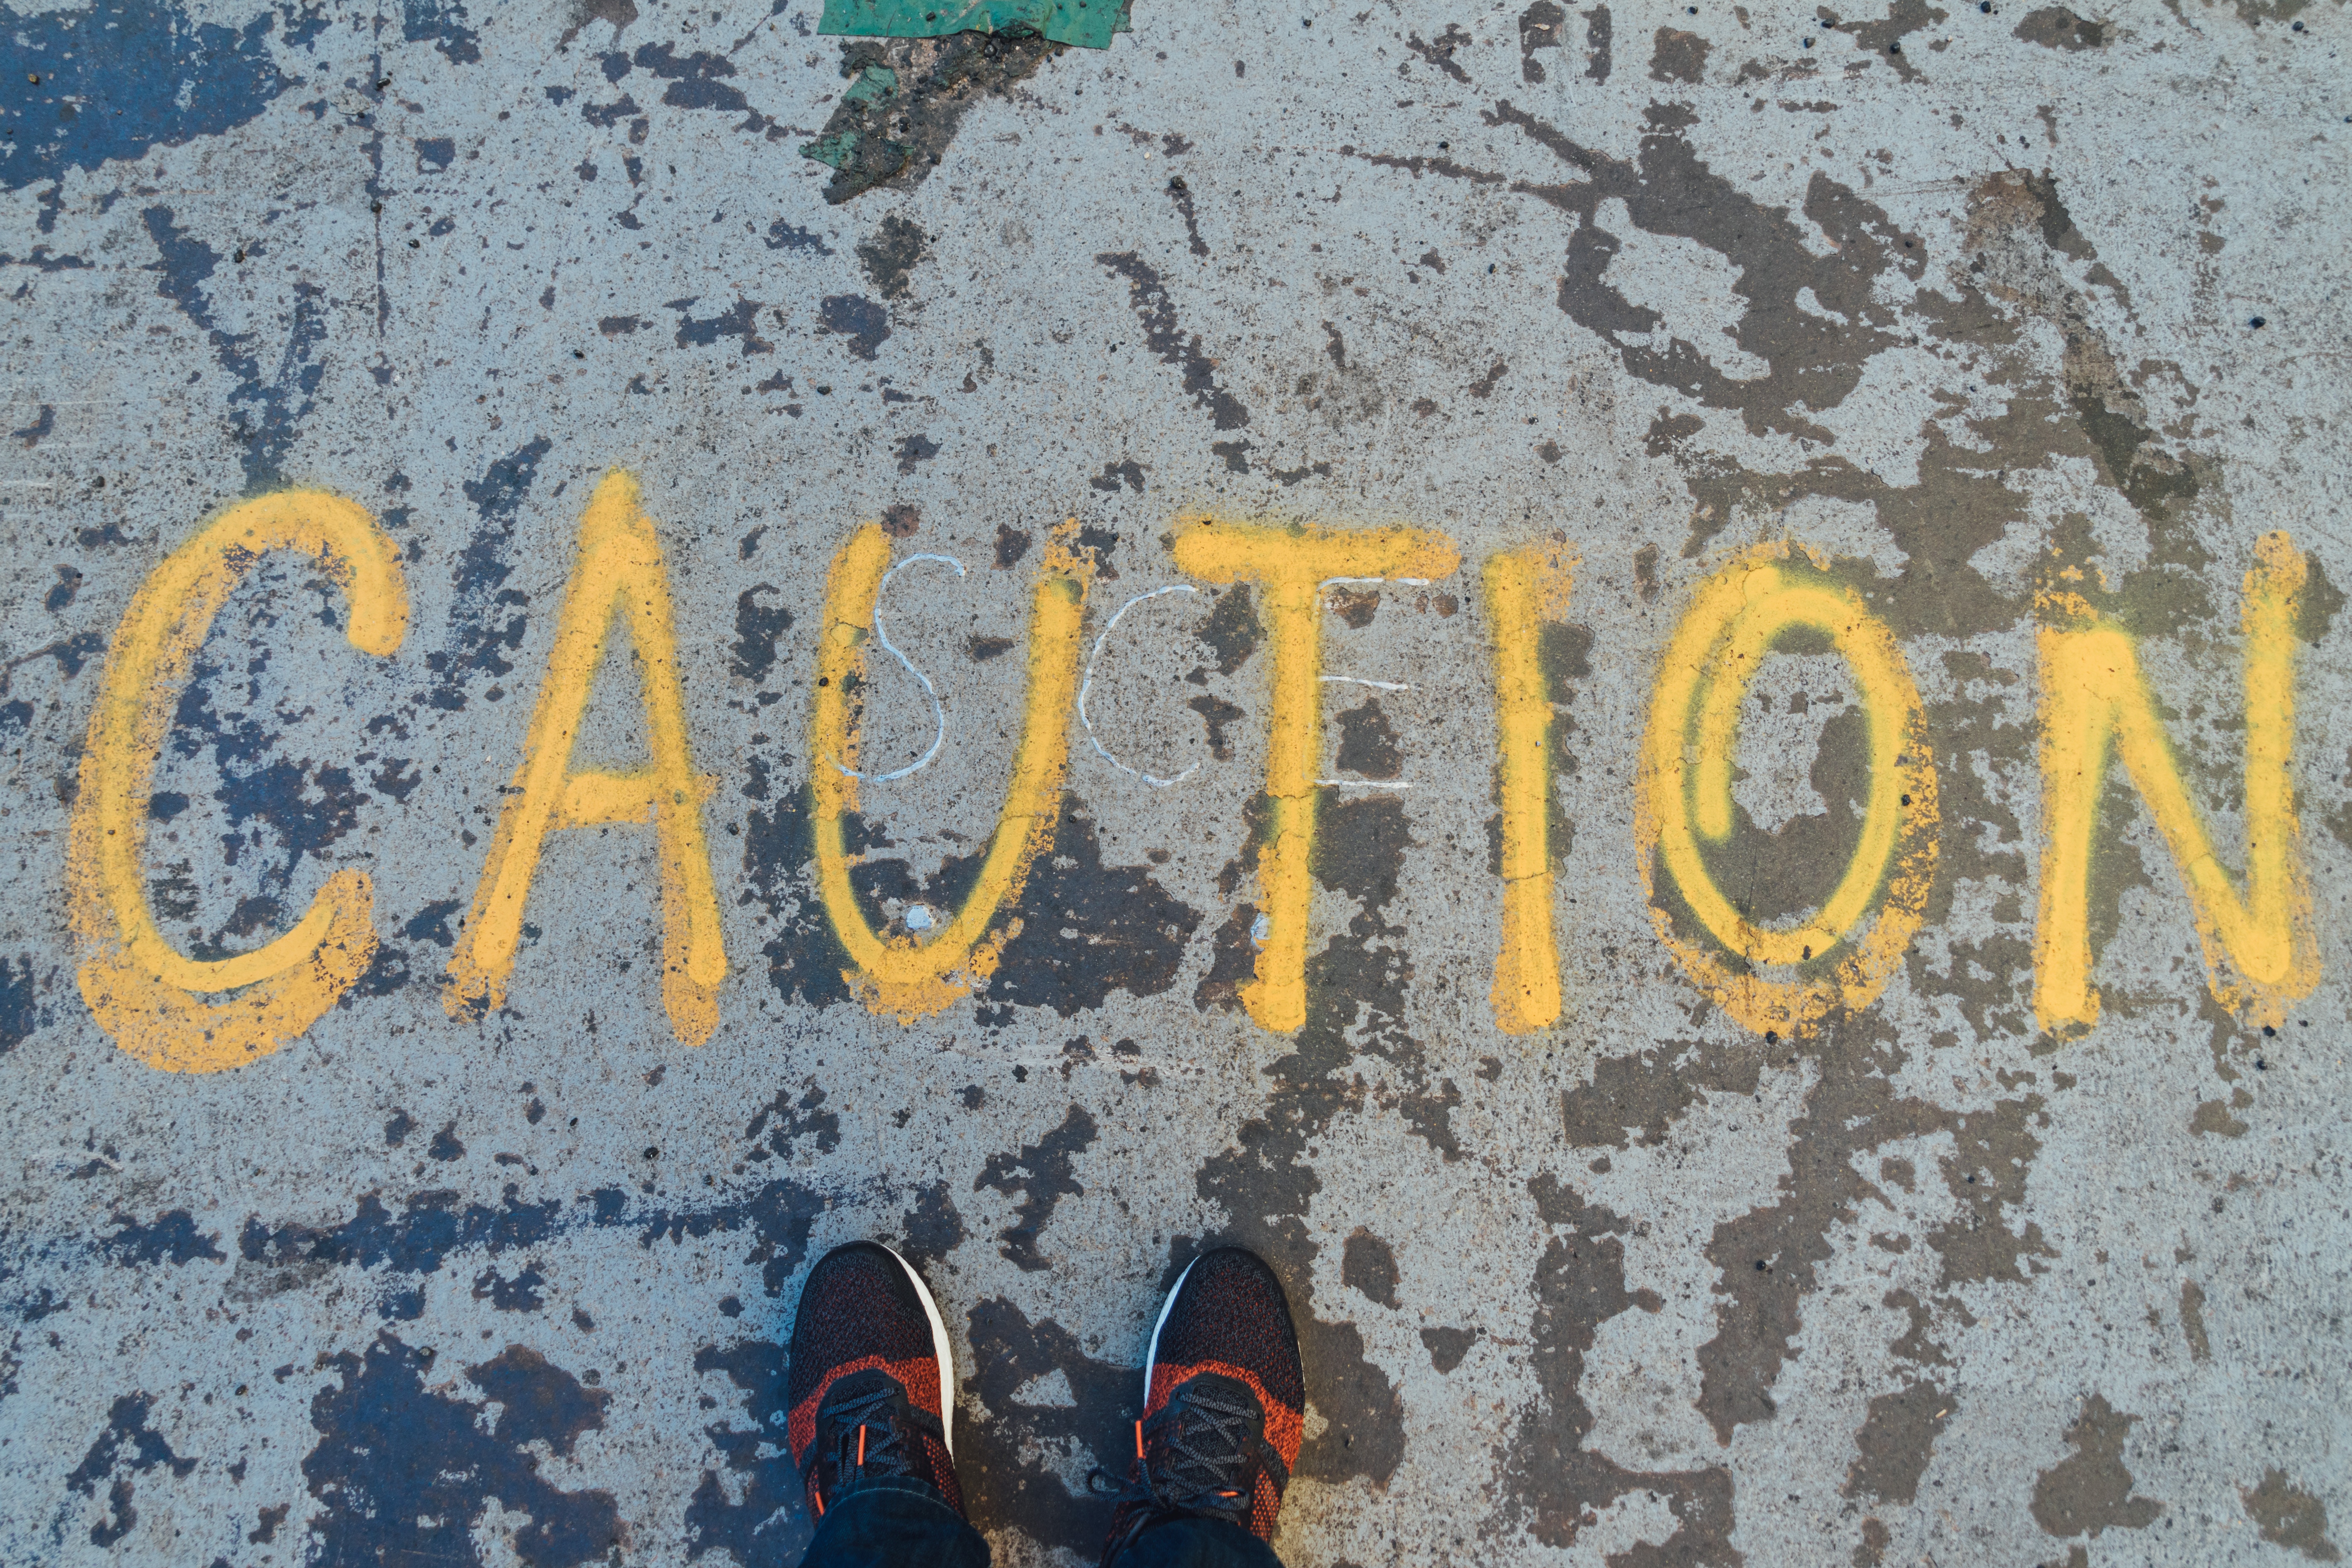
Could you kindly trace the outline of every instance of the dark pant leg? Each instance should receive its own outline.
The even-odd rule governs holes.
[[[841,1499],[822,1517],[801,1568],[990,1568],[989,1545],[929,1486],[882,1482],[864,1487]]]
[[[1175,1519],[1145,1528],[1118,1557],[1116,1568],[1282,1568],[1278,1559],[1267,1545],[1245,1529],[1219,1520],[1194,1517]]]

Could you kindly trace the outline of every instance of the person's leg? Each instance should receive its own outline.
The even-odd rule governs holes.
[[[987,1568],[991,1558],[985,1542],[934,1488],[874,1482],[843,1497],[821,1518],[802,1568]]]
[[[1105,1568],[1280,1568],[1268,1544],[1303,1436],[1304,1381],[1295,1329],[1279,1281],[1261,1258],[1240,1249],[1225,1248],[1201,1255],[1181,1275],[1159,1318],[1146,1359],[1143,1416],[1135,1426],[1137,1456],[1128,1487],[1118,1500],[1102,1561]]]
[[[1118,1568],[1282,1568],[1278,1559],[1266,1542],[1241,1526],[1218,1519],[1182,1517],[1160,1521],[1139,1531],[1116,1558]]]
[[[955,1386],[950,1345],[934,1301],[915,1269],[887,1247],[863,1241],[835,1249],[815,1265],[803,1289],[789,1351],[789,1445],[818,1525],[803,1568],[989,1568],[990,1549],[966,1521],[953,1462],[950,1399]]]

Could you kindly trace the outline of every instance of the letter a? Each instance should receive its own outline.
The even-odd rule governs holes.
[[[2055,595],[2044,602],[2045,614],[2058,622],[2040,629],[2044,835],[2035,945],[2035,1013],[2045,1029],[2079,1029],[2096,1022],[2099,1002],[2091,985],[2087,905],[2093,835],[2112,747],[2162,835],[2188,892],[2215,996],[2252,1025],[2274,1026],[2317,982],[2320,969],[2294,804],[2293,755],[2297,605],[2308,569],[2285,531],[2259,540],[2242,600],[2245,742],[2244,784],[2246,896],[2242,901],[2213,850],[2201,818],[2181,778],[2127,632],[2097,615],[2078,595]]]
[[[653,822],[657,833],[663,923],[663,1000],[677,1041],[691,1047],[706,1041],[718,1023],[718,990],[727,972],[722,933],[700,814],[713,782],[695,773],[687,732],[664,555],[633,478],[615,469],[600,481],[583,516],[575,566],[567,586],[544,683],[464,934],[450,964],[446,1003],[453,1016],[499,1006],[511,973],[525,908],[545,837],[551,829]],[[627,774],[571,770],[571,758],[614,621],[625,612],[637,657],[651,759],[644,769]]]

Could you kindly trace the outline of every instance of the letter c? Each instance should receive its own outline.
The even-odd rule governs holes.
[[[122,1049],[154,1068],[188,1072],[217,1072],[268,1055],[307,1030],[365,970],[375,950],[371,879],[357,868],[331,874],[298,925],[258,949],[220,961],[191,960],[172,947],[155,924],[140,877],[151,784],[182,685],[216,614],[263,554],[281,549],[312,553],[350,599],[347,638],[362,652],[388,658],[405,635],[407,604],[397,549],[363,507],[326,491],[300,489],[257,498],[232,507],[160,563],[136,593],[108,654],[101,692],[91,718],[68,844],[67,876],[82,994],[100,1024]],[[240,992],[216,1003],[195,994]]]

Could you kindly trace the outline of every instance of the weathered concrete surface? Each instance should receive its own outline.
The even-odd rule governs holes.
[[[777,1462],[781,1352],[804,1265],[848,1237],[891,1237],[928,1263],[957,1333],[967,1492],[1003,1563],[1091,1560],[1106,1506],[1085,1485],[1119,1467],[1146,1317],[1175,1266],[1212,1237],[1257,1246],[1285,1271],[1306,1328],[1314,1409],[1278,1547],[1293,1563],[2279,1563],[2337,1560],[2351,1517],[2346,1301],[2352,689],[2336,584],[2347,583],[2348,18],[2337,5],[1924,5],[1846,16],[1795,7],[1141,2],[1107,52],[814,36],[815,0],[730,8],[431,0],[368,10],[100,1],[12,14],[0,289],[5,293],[5,912],[0,912],[0,1557],[10,1563],[792,1562],[808,1536]],[[1768,1037],[1691,963],[1727,961],[1678,885],[1637,850],[1636,777],[1656,683],[1707,582],[1762,542],[1808,546],[1889,630],[1916,683],[1937,786],[1919,925],[1874,994]],[[146,1036],[97,1017],[77,972],[96,950],[70,928],[92,712],[150,572],[245,497],[308,487],[350,497],[381,521],[407,596],[406,637],[388,658],[354,647],[349,598],[310,559],[253,562],[201,643],[150,784],[115,803],[147,825],[135,887],[180,951],[204,960],[289,929],[332,872],[373,878],[369,961],[315,1024],[230,1070],[167,1072],[133,1054]],[[1049,531],[1092,577],[1082,647],[1137,594],[1087,698],[1049,848],[1012,907],[1023,922],[977,996],[909,1025],[861,1005],[811,869],[811,733],[828,565],[863,520],[885,519],[900,560],[884,611],[945,705],[931,765],[866,785],[863,909],[949,910],[976,874],[1012,767]],[[655,831],[635,823],[547,835],[501,1003],[451,1015],[446,985],[522,762],[600,478],[634,473],[658,533],[727,974],[691,1047]],[[2123,768],[2095,780],[2086,915],[2098,1019],[2036,1010],[2053,940],[2038,629],[2073,593],[2124,631],[2235,886],[2245,887],[2250,719],[2239,626],[2259,540],[2305,556],[2291,744],[2308,959],[2263,1000],[2212,986],[2177,858]],[[1425,585],[1342,586],[1319,619],[1329,685],[1304,1026],[1272,1033],[1242,1005],[1266,811],[1271,596],[1212,595],[1171,555],[1181,519],[1436,531],[1465,564]],[[1737,742],[1737,832],[1706,851],[1739,910],[1785,925],[1828,896],[1864,827],[1867,704],[1847,663],[1802,633],[1762,663]],[[1503,894],[1492,642],[1480,572],[1498,551],[1572,556],[1573,589],[1545,637],[1561,1018],[1531,1035],[1497,1031],[1490,998]],[[572,766],[627,771],[656,743],[638,698],[662,683],[616,638]],[[922,689],[887,659],[861,689],[868,772],[913,762],[934,733]],[[845,128],[917,149],[894,168],[796,149]],[[890,70],[910,119],[841,98],[868,66]]]

